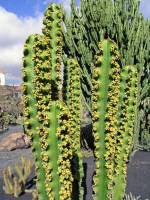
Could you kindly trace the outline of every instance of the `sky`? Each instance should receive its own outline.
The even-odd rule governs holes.
[[[37,33],[41,33],[43,13],[47,6],[49,2],[53,2],[62,3],[64,7],[69,14],[70,10],[70,0],[0,0],[0,69],[2,69],[5,74],[6,78],[6,85],[19,85],[21,82],[21,70],[23,51],[23,46],[26,38],[31,34]],[[150,18],[150,0],[141,0],[141,5],[140,9],[143,14],[145,18]],[[79,0],[76,0],[77,4],[79,4]]]

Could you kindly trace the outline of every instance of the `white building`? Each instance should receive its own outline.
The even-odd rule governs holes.
[[[5,75],[1,69],[0,70],[0,85],[5,85]]]

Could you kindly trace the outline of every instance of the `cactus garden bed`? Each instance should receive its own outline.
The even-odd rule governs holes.
[[[149,188],[150,184],[150,152],[146,152],[140,151],[135,153],[131,159],[130,163],[128,164],[127,179],[127,184],[126,193],[131,193],[136,196],[140,195],[142,200],[144,200],[148,198],[150,199],[150,192]],[[33,159],[31,149],[25,149],[21,150],[17,150],[10,152],[0,152],[0,161],[1,159],[0,166],[0,199],[6,200],[10,200],[17,199],[9,195],[5,194],[2,188],[2,170],[8,165],[14,165],[14,163],[17,163],[22,155],[28,158]],[[92,181],[92,177],[94,170],[94,158],[89,154],[91,153],[85,153],[86,157],[83,158],[84,178],[83,182],[84,190],[84,200],[92,200],[92,189],[91,185]],[[21,200],[32,200],[31,193],[26,193],[21,195],[18,199]],[[32,181],[33,176],[34,178],[34,173],[32,170],[31,180],[31,184],[33,188],[35,186]]]

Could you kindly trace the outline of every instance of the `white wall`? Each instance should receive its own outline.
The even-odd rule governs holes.
[[[5,75],[2,73],[0,73],[0,85],[5,85]]]

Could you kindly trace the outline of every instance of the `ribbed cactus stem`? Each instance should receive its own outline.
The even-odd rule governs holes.
[[[72,182],[73,184],[72,168],[71,163],[73,155],[73,150],[72,152],[73,145],[73,141],[71,135],[70,125],[69,120],[69,111],[65,104],[61,102],[60,107],[59,122],[59,127],[57,130],[57,135],[59,140],[58,149],[59,147],[58,166],[58,172],[60,179],[60,185],[59,196],[60,200],[71,200],[72,192]]]
[[[63,60],[64,62],[64,69],[63,74],[64,72],[63,83],[63,100],[66,104],[69,108],[70,102],[70,90],[69,92],[70,84],[70,77],[71,79],[70,74],[70,70],[69,59],[68,59],[64,56]]]
[[[95,193],[94,200],[106,200],[111,198],[112,187],[113,183],[114,165],[115,140],[116,130],[116,120],[117,106],[119,98],[119,93],[120,71],[121,67],[120,60],[120,55],[117,49],[117,45],[110,40],[103,40],[99,45],[99,50],[95,58],[96,60],[95,67],[93,71],[93,78],[92,80],[93,84],[92,95],[93,133],[95,141],[95,147],[96,169],[96,174],[94,177],[94,189]]]
[[[55,3],[50,3],[48,8],[46,12],[45,11],[45,16],[43,22],[44,26],[43,31],[44,36],[46,40],[48,53],[49,53],[49,59],[51,70],[51,97],[53,100],[57,100],[62,98],[62,94],[61,85],[62,84],[61,79],[61,75],[60,71],[62,63],[62,44],[63,46],[62,32],[63,28],[62,23],[62,16],[63,16],[61,8]]]
[[[116,153],[115,168],[115,177],[114,182],[113,199],[117,200],[121,200],[123,197],[125,191],[126,181],[126,176],[127,164],[129,153],[130,152],[133,140],[133,132],[135,117],[135,115],[137,107],[137,92],[138,76],[137,67],[135,66],[124,66],[122,71],[121,78],[121,79],[119,106],[117,118],[117,124],[118,128],[117,135],[116,139],[117,139]]]
[[[81,109],[81,95],[80,76],[80,68],[78,63],[76,59],[68,59],[67,64],[68,74],[69,72],[67,83],[68,91],[67,98],[67,102],[66,102],[69,108],[70,114],[69,121],[71,128],[70,127],[71,134],[73,141],[73,146],[74,158],[73,160],[78,163],[74,163],[77,167],[78,168],[75,167],[76,174],[78,174],[78,183],[79,195],[79,199],[82,199],[83,197],[83,191],[81,187],[81,182],[83,177],[83,173],[82,156],[80,145],[80,125],[81,121],[80,117]]]
[[[35,151],[35,155],[39,157],[40,161],[40,168],[44,171],[43,182],[46,192],[46,196],[44,199],[67,200],[71,199],[72,191],[72,184],[73,180],[72,173],[71,164],[73,152],[73,148],[72,137],[68,136],[71,132],[70,117],[70,111],[68,111],[66,107],[60,100],[62,97],[61,82],[62,42],[62,12],[57,4],[50,4],[44,18],[44,27],[42,36],[38,35],[30,36],[33,41],[31,47],[32,53],[31,58],[27,58],[26,66],[27,70],[23,69],[24,90],[25,116],[26,116],[25,120],[28,133],[33,128],[34,121],[36,121],[36,139],[33,134],[34,128],[31,133],[31,134]],[[34,145],[37,144],[38,150]],[[41,183],[38,178],[38,183]],[[26,87],[31,84],[29,88]],[[32,100],[32,103],[28,100]],[[31,103],[32,107],[29,107]],[[32,110],[34,111],[32,116]],[[43,199],[39,195],[39,198]],[[30,64],[32,68],[30,69]],[[80,120],[78,122],[79,125]]]
[[[40,200],[44,200],[48,199],[45,188],[45,171],[42,165],[41,152],[40,141],[40,137],[38,133],[39,125],[40,125],[38,117],[38,113],[37,102],[36,98],[33,92],[33,90],[35,86],[33,81],[35,77],[34,66],[35,68],[35,61],[34,63],[35,55],[34,46],[36,42],[36,38],[35,35],[30,35],[26,41],[24,48],[24,53],[23,64],[22,73],[23,81],[22,88],[23,92],[22,97],[23,95],[24,109],[24,119],[26,131],[27,134],[31,136],[32,142],[32,148],[35,158],[35,163],[37,178],[37,188]]]
[[[45,185],[48,196],[52,199],[59,199],[59,193],[58,195],[59,187],[59,177],[57,173],[58,166],[57,162],[58,156],[58,147],[57,149],[58,143],[56,133],[56,132],[58,125],[58,117],[59,109],[56,101],[52,101],[51,98],[50,94],[52,94],[51,76],[53,76],[48,56],[49,55],[46,44],[45,37],[36,35],[36,42],[34,47],[35,53],[35,73],[36,75],[33,81],[35,85],[33,92],[36,97],[37,101],[37,106],[38,114],[37,114],[40,123],[37,131],[40,136],[41,155],[43,168],[45,169]]]
[[[72,185],[73,180],[71,174],[72,144],[72,138],[69,137],[69,125],[67,119],[69,116],[67,109],[60,101],[54,101],[50,95],[54,89],[53,86],[55,87],[51,81],[51,76],[52,78],[55,71],[51,71],[51,67],[50,63],[48,59],[49,51],[48,51],[46,42],[44,37],[36,36],[35,53],[36,64],[35,67],[36,76],[34,80],[35,86],[34,93],[38,102],[37,106],[38,108],[38,115],[40,123],[39,130],[40,139],[42,163],[46,173],[45,180],[46,190],[48,195],[50,199],[63,200],[67,199],[71,199]],[[61,74],[61,68],[56,72]]]

